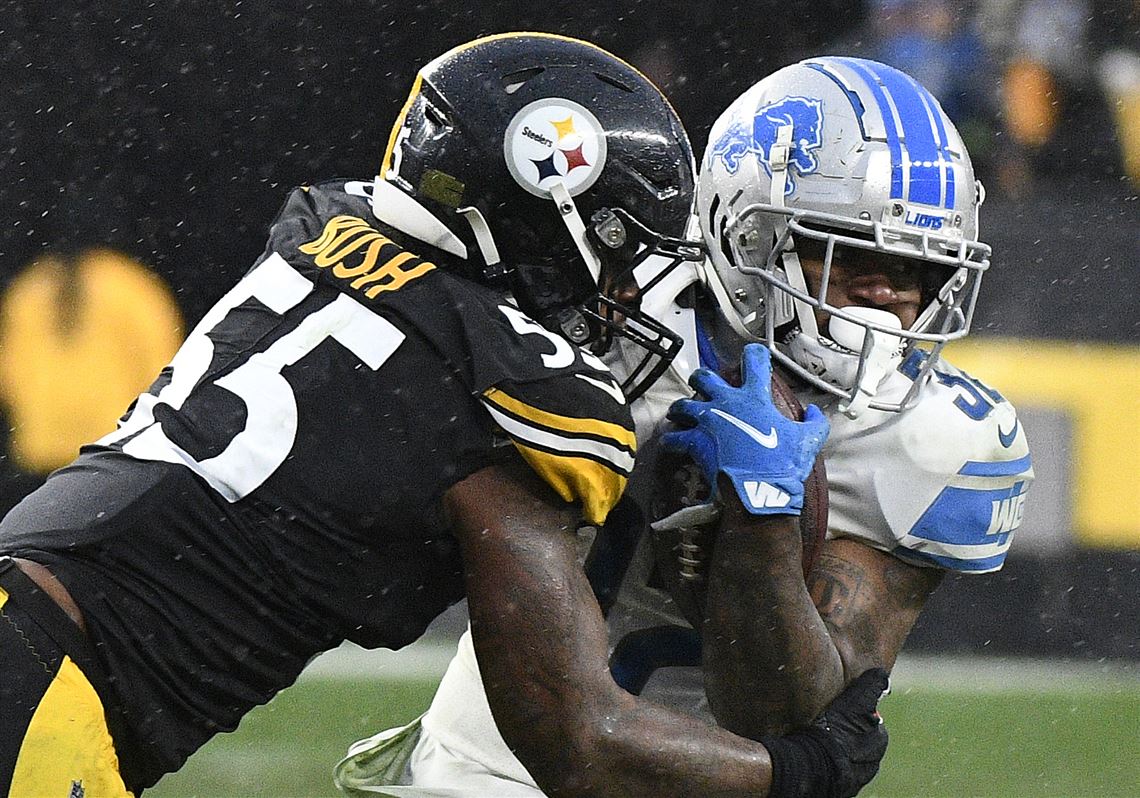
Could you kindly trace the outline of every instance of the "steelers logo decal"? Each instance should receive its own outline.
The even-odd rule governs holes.
[[[509,172],[523,188],[538,197],[549,198],[549,187],[559,182],[563,183],[572,197],[586,190],[596,181],[603,168],[606,156],[606,140],[602,126],[591,112],[577,103],[562,98],[546,98],[529,104],[517,113],[507,128],[504,141],[504,155]]]

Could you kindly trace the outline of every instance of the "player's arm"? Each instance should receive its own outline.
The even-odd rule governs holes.
[[[702,631],[705,685],[711,711],[723,727],[753,739],[807,722],[822,708],[821,697],[833,697],[844,685],[842,661],[825,625],[807,593],[801,567],[802,545],[798,527],[791,521],[777,527],[745,512],[740,502],[730,501],[726,506],[709,567],[706,615]]]
[[[925,443],[944,455],[940,465],[908,474],[896,466],[895,478],[876,480],[876,492],[865,497],[886,506],[906,506],[916,492],[926,493],[919,527],[882,530],[881,541],[899,541],[899,557],[849,538],[827,541],[805,587],[789,575],[796,573],[795,540],[747,534],[748,519],[738,511],[729,526],[738,532],[719,537],[713,567],[720,569],[717,617],[733,639],[747,641],[747,647],[722,645],[711,664],[710,699],[720,721],[741,734],[772,733],[798,724],[818,710],[848,678],[868,667],[892,668],[908,634],[947,570],[981,574],[1001,567],[1032,475],[1024,434],[1002,441],[1002,429],[1018,430],[1012,409],[997,394],[964,375],[947,378],[942,388],[946,415],[936,427],[942,440]],[[734,589],[742,596],[753,590],[763,608],[784,597],[770,617],[739,601],[729,591]],[[804,621],[805,589],[818,613],[820,622]],[[986,399],[1001,402],[1002,414],[976,411],[990,406]],[[1009,508],[1002,515],[993,508]]]
[[[743,384],[737,389],[710,372],[698,370],[690,380],[699,397],[674,403],[669,417],[684,428],[663,436],[664,448],[690,455],[720,496],[725,509],[710,568],[703,626],[703,655],[710,708],[725,729],[753,738],[809,722],[845,684],[843,661],[801,578],[802,542],[794,518],[802,507],[805,481],[829,428],[818,408],[808,407],[802,424],[783,417],[772,402],[769,350],[750,344],[743,353]]]
[[[758,523],[737,504],[726,509],[711,563],[706,612],[704,665],[710,706],[719,723],[739,734],[754,738],[797,727],[814,717],[851,679],[868,668],[879,667],[889,671],[927,599],[942,578],[942,570],[910,566],[896,558],[851,540],[828,540],[806,583],[801,574],[801,543],[797,528],[791,525],[784,529]]]
[[[869,779],[867,762],[877,763],[885,747],[885,737],[872,714],[885,677],[878,673],[863,679],[834,703],[826,723],[766,747],[623,692],[608,675],[606,625],[576,556],[575,517],[532,472],[521,465],[486,467],[453,486],[445,496],[445,510],[463,548],[473,639],[491,709],[504,738],[542,789],[550,795],[637,796],[852,794]],[[771,792],[774,772],[778,783]]]
[[[870,666],[890,670],[927,601],[946,573],[942,570],[910,565],[893,556],[852,540],[839,539],[826,542],[820,556],[807,581],[810,594],[842,662],[846,681]]]

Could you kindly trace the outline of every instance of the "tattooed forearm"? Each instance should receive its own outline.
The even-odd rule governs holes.
[[[828,541],[818,562],[808,578],[809,592],[843,661],[847,679],[872,666],[890,668],[929,596],[941,579],[942,571],[911,566],[894,557],[849,540]]]
[[[737,520],[721,529],[711,565],[704,631],[704,657],[706,688],[710,706],[719,723],[740,734],[751,737],[776,733],[809,721],[842,687],[842,666],[828,632],[810,598],[802,576],[798,530],[787,520],[782,529],[777,521]]]
[[[805,582],[796,571],[797,558],[784,537],[772,534],[736,534],[726,527],[718,542],[710,581],[705,643],[706,689],[717,720],[740,734],[773,733],[807,722],[852,678],[873,665],[890,668],[931,591],[937,586],[942,571],[912,567],[894,557],[850,540],[827,541],[819,560]]]
[[[821,616],[832,624],[841,623],[843,615],[858,599],[859,592],[864,582],[864,573],[862,569],[833,555],[824,553],[820,558],[815,569],[808,575],[807,582],[810,595]]]

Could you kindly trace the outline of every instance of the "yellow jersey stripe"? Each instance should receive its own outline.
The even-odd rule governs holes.
[[[592,524],[600,525],[621,497],[627,482],[627,478],[601,463],[590,459],[547,452],[526,445],[518,440],[513,440],[515,447],[535,472],[540,476],[567,502],[581,501],[584,520]]]
[[[591,436],[611,442],[613,446],[633,452],[636,450],[636,437],[634,431],[617,424],[590,418],[578,418],[560,415],[531,406],[513,397],[497,388],[490,388],[484,392],[484,404],[493,409],[500,409],[514,416],[523,422],[567,436]]]
[[[525,445],[533,449],[543,451],[554,457],[585,458],[599,462],[623,476],[627,476],[633,468],[634,458],[632,453],[597,440],[561,436],[547,430],[534,428],[510,416],[504,414],[488,403],[488,409],[494,419],[512,439],[518,445]]]

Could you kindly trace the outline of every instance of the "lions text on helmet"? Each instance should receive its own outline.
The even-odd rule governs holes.
[[[990,247],[978,241],[978,209],[984,196],[961,138],[937,102],[919,83],[889,66],[858,58],[820,57],[789,66],[758,82],[726,110],[712,128],[698,190],[699,215],[710,250],[705,279],[734,329],[745,338],[767,342],[778,361],[815,386],[841,398],[840,409],[853,416],[866,409],[899,410],[912,404],[947,342],[967,335],[983,271],[989,266]],[[906,392],[888,395],[878,392],[883,378],[909,358],[914,379]]]
[[[700,240],[686,237],[696,177],[691,147],[679,119],[660,91],[635,69],[590,44],[556,36],[534,35],[520,37],[492,36],[450,51],[421,69],[402,113],[395,124],[374,191],[376,212],[383,220],[460,258],[464,276],[507,290],[520,309],[549,329],[600,355],[609,350],[614,338],[625,338],[640,348],[643,357],[622,384],[628,398],[638,396],[664,372],[681,347],[680,339],[656,318],[640,308],[639,295],[671,272],[682,261],[703,258]]]

